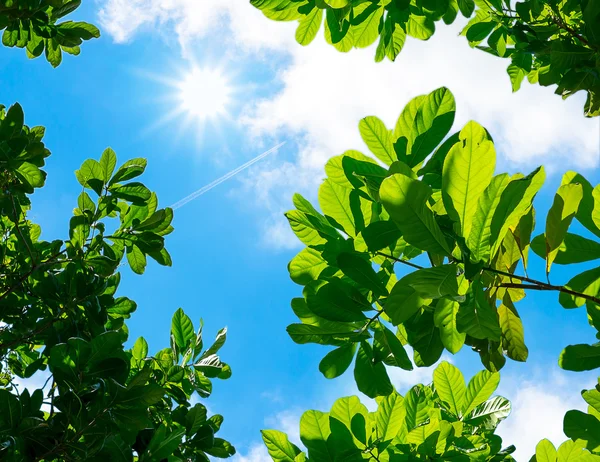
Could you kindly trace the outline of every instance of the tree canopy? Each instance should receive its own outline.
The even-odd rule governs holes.
[[[598,332],[587,337],[589,343],[566,346],[558,361],[563,370],[586,371],[600,368],[600,322],[599,273],[597,267],[574,275],[566,285],[552,285],[549,277],[552,265],[567,265],[600,259],[600,185],[593,188],[580,173],[566,172],[545,220],[544,233],[532,238],[536,220],[534,199],[546,179],[543,166],[526,175],[495,174],[496,152],[491,134],[473,120],[454,133],[452,129],[456,107],[453,95],[446,87],[413,98],[403,109],[393,130],[375,116],[363,117],[358,126],[372,157],[352,149],[330,159],[325,166],[327,177],[318,189],[319,211],[298,193],[294,197],[295,209],[285,213],[292,230],[306,247],[288,264],[291,279],[303,287],[302,298],[292,299],[292,308],[300,322],[288,326],[289,337],[298,344],[313,343],[333,347],[319,363],[319,370],[328,380],[342,375],[352,364],[358,390],[380,403],[396,393],[388,374],[388,366],[410,370],[435,364],[445,350],[454,355],[466,345],[476,352],[489,374],[497,374],[509,360],[524,362],[528,357],[524,327],[516,307],[529,290],[555,291],[559,302],[566,310],[585,306],[590,325]],[[436,414],[424,417],[419,432],[440,432],[428,445],[443,433],[437,414],[441,407],[444,421],[448,410],[463,423],[473,408],[463,409],[464,386],[456,369],[444,364],[437,369],[430,398],[445,403],[431,404]],[[583,393],[591,408],[588,414],[572,410],[565,416],[564,433],[581,447],[599,455],[589,460],[600,460],[600,420],[596,401],[600,388]],[[546,282],[526,276],[531,252],[545,260]],[[398,433],[394,453],[413,454],[425,441],[413,443],[408,435]],[[369,451],[380,442],[377,435],[368,444],[362,439],[361,455],[378,461]],[[429,456],[448,461],[446,451],[461,446],[451,445],[439,447]],[[479,460],[499,460],[500,446],[496,446]],[[589,237],[569,231],[574,219],[582,225]],[[477,434],[462,428],[457,436]],[[412,361],[405,348],[412,348]],[[339,439],[331,429],[332,441]]]
[[[588,93],[583,113],[589,117],[600,116],[600,4],[594,0],[524,0],[517,2],[506,0],[251,0],[251,4],[258,8],[270,19],[280,21],[299,21],[295,39],[302,45],[307,45],[315,38],[323,23],[326,41],[342,52],[348,52],[353,48],[364,48],[378,42],[374,59],[379,62],[387,58],[394,61],[402,50],[408,37],[426,41],[435,34],[436,23],[452,24],[461,15],[469,20],[461,32],[470,46],[498,57],[510,59],[507,71],[513,90],[517,92],[526,76],[529,82],[547,86],[557,86],[555,92],[565,98],[580,91]]]
[[[25,48],[28,58],[37,58],[44,52],[47,60],[53,67],[57,67],[62,61],[62,53],[64,52],[74,55],[80,54],[80,46],[84,41],[100,37],[100,31],[94,25],[84,22],[62,21],[63,18],[71,13],[81,5],[81,0],[0,0],[0,30],[4,31],[2,37],[2,44],[8,47]]]
[[[82,188],[68,226],[68,239],[48,241],[41,239],[41,227],[29,220],[30,194],[44,186],[46,176],[43,167],[50,152],[43,143],[44,127],[27,127],[21,107],[16,104],[9,109],[0,111],[0,178],[1,240],[0,312],[0,459],[19,461],[92,460],[141,461],[184,460],[208,461],[208,455],[225,458],[235,454],[233,445],[215,436],[224,420],[220,415],[208,416],[206,407],[197,401],[197,397],[207,398],[212,392],[212,379],[228,379],[231,375],[231,368],[219,359],[218,352],[226,341],[226,329],[220,330],[213,345],[205,343],[201,324],[196,331],[191,320],[180,308],[174,313],[170,334],[170,346],[153,354],[142,336],[129,348],[124,348],[128,338],[127,320],[138,307],[134,301],[117,293],[121,277],[118,269],[126,262],[136,274],[144,273],[148,256],[164,266],[171,266],[171,259],[164,245],[165,237],[173,232],[171,208],[158,208],[158,197],[137,179],[146,169],[146,159],[131,159],[118,167],[116,154],[108,147],[98,160],[87,159],[74,174]],[[19,379],[46,378],[45,384],[32,392],[22,388]]]

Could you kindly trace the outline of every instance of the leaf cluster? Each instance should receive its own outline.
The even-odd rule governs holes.
[[[204,349],[201,325],[196,332],[190,318],[180,309],[173,316],[170,347],[151,355],[146,341],[140,337],[129,350],[125,346],[129,336],[126,321],[138,307],[132,299],[117,295],[120,279],[119,267],[127,262],[135,273],[143,274],[148,256],[162,265],[171,266],[171,259],[164,245],[165,236],[173,232],[171,208],[159,209],[157,196],[137,179],[146,169],[146,160],[141,158],[130,160],[117,167],[117,157],[109,147],[98,160],[86,160],[75,174],[82,188],[69,223],[69,238],[65,240],[43,241],[40,226],[29,220],[30,193],[44,185],[46,174],[43,170],[45,160],[50,154],[43,144],[44,128],[24,126],[21,106],[15,105],[0,114],[0,199],[2,239],[0,245],[0,459],[17,461],[98,460],[109,457],[119,461],[208,460],[208,456],[229,457],[236,452],[228,442],[215,436],[223,420],[222,415],[208,416],[206,408],[200,403],[192,405],[194,394],[207,398],[212,392],[212,378],[227,379],[231,374],[230,367],[219,359],[218,352],[225,342],[226,330],[220,330],[213,345]],[[46,379],[45,385],[32,392],[19,388],[20,379]]]
[[[432,385],[415,385],[403,396],[395,392],[377,400],[378,406],[376,412],[369,412],[356,396],[338,399],[328,413],[312,410],[305,412],[300,420],[300,438],[308,451],[308,456],[288,440],[288,436],[276,430],[266,430],[262,432],[264,442],[273,460],[277,462],[294,462],[309,461],[322,462],[347,461],[442,461],[513,461],[511,454],[516,450],[513,445],[502,450],[502,439],[494,433],[499,423],[509,415],[511,410],[510,402],[501,396],[492,396],[499,383],[499,374],[486,371],[479,372],[466,385],[462,374],[457,368],[443,361],[435,370]]]
[[[260,9],[268,18],[279,21],[299,20],[296,39],[301,45],[308,45],[316,36],[323,23],[326,41],[342,52],[369,46],[379,40],[374,59],[379,62],[386,58],[394,61],[403,48],[408,36],[421,40],[428,40],[435,32],[436,22],[453,23],[459,14],[470,20],[462,32],[470,45],[493,55],[512,60],[507,70],[514,91],[518,90],[526,76],[531,83],[538,83],[543,86],[557,85],[556,93],[565,98],[579,91],[588,93],[583,113],[589,117],[600,116],[600,7],[595,0],[524,0],[516,3],[509,0],[251,0],[251,4]]]
[[[97,27],[86,22],[60,21],[65,17],[77,9],[81,4],[81,0],[0,0],[0,30],[4,31],[2,37],[2,44],[8,47],[25,48],[28,58],[36,58],[44,53],[47,60],[54,68],[61,64],[63,51],[76,56],[80,53],[80,46],[84,41],[100,37],[100,33]]]

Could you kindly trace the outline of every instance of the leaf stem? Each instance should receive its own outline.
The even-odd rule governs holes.
[[[396,258],[391,255],[386,254],[382,252],[376,252],[376,254],[392,260],[396,262],[401,263],[416,269],[425,269],[425,267],[412,263],[412,262]]]

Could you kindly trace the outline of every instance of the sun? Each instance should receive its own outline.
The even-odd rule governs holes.
[[[178,109],[201,122],[226,116],[228,115],[228,109],[232,102],[233,87],[226,74],[220,68],[208,68],[194,67],[182,76],[182,78],[177,85],[178,92],[177,96],[180,105]]]

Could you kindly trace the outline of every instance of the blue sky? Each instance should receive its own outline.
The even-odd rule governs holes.
[[[67,57],[57,70],[40,59],[28,62],[23,52],[2,48],[0,82],[5,106],[17,101],[24,107],[27,125],[46,125],[46,142],[53,154],[47,162],[48,186],[34,195],[32,218],[42,225],[45,239],[66,237],[69,217],[80,190],[73,173],[86,158],[97,157],[110,145],[122,161],[141,155],[150,161],[143,181],[158,194],[161,205],[168,206],[281,141],[288,142],[279,152],[178,210],[174,222],[176,230],[166,242],[175,264],[171,269],[150,264],[144,277],[135,276],[125,269],[121,292],[138,302],[138,310],[130,321],[131,338],[144,335],[154,351],[167,346],[171,314],[180,306],[197,322],[202,316],[208,337],[224,326],[229,327],[229,340],[221,355],[234,368],[231,380],[216,383],[207,407],[225,416],[224,435],[239,448],[238,462],[261,462],[268,460],[259,445],[260,428],[273,427],[296,433],[301,411],[310,408],[327,409],[335,398],[355,393],[351,372],[333,382],[323,378],[316,367],[327,348],[294,345],[284,330],[295,319],[288,303],[301,289],[290,281],[285,266],[300,248],[286,227],[281,213],[290,207],[292,193],[298,191],[314,199],[327,158],[352,148],[365,150],[356,128],[360,117],[379,114],[390,126],[409,98],[446,84],[457,96],[457,127],[474,117],[493,133],[499,155],[498,171],[529,171],[542,162],[549,168],[549,179],[538,199],[538,221],[540,226],[565,169],[576,169],[598,184],[600,158],[598,121],[583,120],[581,94],[563,103],[550,89],[528,86],[513,96],[505,70],[506,63],[469,49],[456,35],[456,29],[443,29],[429,44],[409,41],[398,62],[375,65],[372,48],[343,55],[324,45],[321,35],[307,50],[293,43],[293,25],[269,23],[242,0],[97,0],[79,8],[74,17],[100,24],[103,38],[85,44],[79,57]],[[594,376],[563,373],[555,365],[561,348],[570,343],[593,342],[594,334],[582,310],[563,311],[553,293],[530,294],[518,307],[525,323],[530,356],[527,366],[509,361],[503,375],[503,393],[514,401],[515,413],[503,426],[507,443],[521,443],[520,460],[531,455],[532,445],[544,435],[560,442],[562,414],[573,406],[582,406],[577,391],[594,383]],[[229,117],[205,125],[199,138],[199,123],[182,128],[184,116],[157,123],[178,104],[171,88],[155,76],[178,81],[194,63],[205,68],[223,68],[235,91]],[[469,375],[481,368],[477,355],[465,349],[451,359]],[[430,378],[430,369],[394,374],[398,388]],[[538,419],[544,434],[523,434],[526,422]],[[555,264],[553,282],[566,282],[567,274]],[[539,263],[533,273],[544,274]]]

